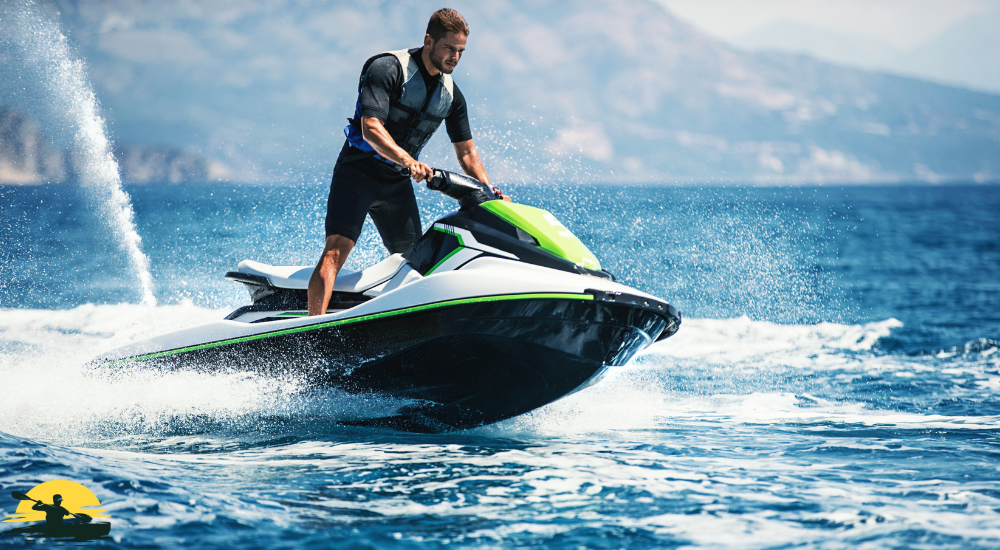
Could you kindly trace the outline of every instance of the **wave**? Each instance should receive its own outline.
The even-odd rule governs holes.
[[[695,359],[734,364],[749,361],[758,361],[779,354],[784,358],[791,359],[797,357],[809,360],[810,366],[818,364],[812,359],[821,353],[852,352],[871,351],[879,339],[890,335],[893,329],[902,327],[903,323],[893,318],[871,323],[855,325],[828,323],[793,325],[751,320],[746,316],[732,319],[685,319],[680,332],[674,337],[650,348],[645,354],[678,359]]]
[[[506,437],[563,437],[576,435],[640,430],[701,431],[708,429],[732,429],[737,426],[770,426],[809,431],[818,429],[833,430],[862,427],[887,431],[885,437],[913,430],[959,431],[1000,430],[1000,415],[955,415],[919,413],[876,409],[864,401],[829,399],[814,395],[777,391],[742,394],[722,393],[707,395],[695,395],[661,390],[650,384],[651,380],[636,370],[623,370],[604,383],[522,416],[480,429],[481,432]]]
[[[957,357],[976,355],[987,357],[996,355],[1000,357],[1000,341],[986,338],[979,338],[969,341],[961,346],[956,346],[926,353],[931,354],[940,359],[947,359]]]

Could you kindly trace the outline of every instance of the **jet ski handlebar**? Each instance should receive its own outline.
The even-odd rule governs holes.
[[[433,176],[426,181],[428,189],[440,192],[460,202],[460,208],[464,210],[488,201],[502,198],[503,194],[499,188],[488,185],[472,177],[439,169],[433,168]],[[398,171],[405,176],[410,176],[410,168],[403,167]]]

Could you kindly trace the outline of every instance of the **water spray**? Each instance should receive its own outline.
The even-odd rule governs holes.
[[[24,49],[27,57],[32,58],[42,76],[42,84],[48,91],[52,111],[59,114],[74,131],[73,150],[79,169],[80,184],[101,220],[111,231],[140,282],[143,305],[156,306],[148,257],[141,251],[141,239],[136,229],[130,197],[123,189],[118,165],[112,154],[110,142],[107,137],[105,120],[98,114],[98,101],[86,74],[85,64],[74,56],[66,36],[60,31],[58,22],[40,12],[34,1],[0,8],[5,24],[2,30],[12,36]]]

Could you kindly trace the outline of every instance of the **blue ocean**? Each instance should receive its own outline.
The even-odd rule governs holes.
[[[685,315],[680,330],[594,386],[526,415],[475,430],[429,436],[339,424],[381,405],[377,399],[317,394],[293,374],[272,379],[238,372],[95,374],[85,364],[98,354],[151,336],[217,319],[250,300],[242,286],[222,279],[243,258],[279,265],[312,265],[321,251],[327,182],[266,185],[230,184],[127,186],[141,249],[148,257],[156,306],[143,302],[142,283],[92,188],[74,185],[0,188],[0,510],[11,515],[19,502],[7,496],[59,478],[91,488],[110,517],[111,535],[85,544],[121,548],[688,548],[997,548],[1000,540],[1000,192],[989,186],[778,187],[527,184],[505,186],[517,201],[548,209],[583,240],[620,281],[669,301]],[[386,256],[376,232],[368,226],[347,267],[358,269]],[[426,228],[455,205],[421,187],[417,191]],[[0,534],[0,546],[20,547],[27,539]]]

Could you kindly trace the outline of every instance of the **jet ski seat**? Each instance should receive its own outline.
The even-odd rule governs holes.
[[[392,278],[407,263],[401,254],[394,254],[379,263],[361,271],[353,271],[341,270],[338,274],[333,288],[334,292],[360,293],[370,289]],[[314,266],[274,266],[250,260],[245,260],[239,263],[237,271],[246,274],[265,277],[275,287],[288,289],[307,290],[309,281],[314,269]]]

